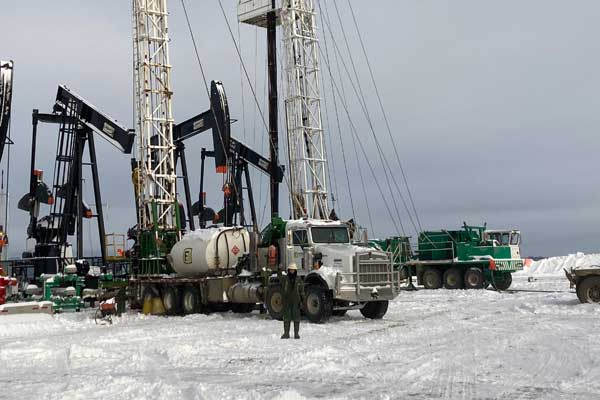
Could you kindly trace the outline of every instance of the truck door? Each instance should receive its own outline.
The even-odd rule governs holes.
[[[512,232],[511,235],[510,240],[511,258],[514,259],[519,259],[521,258],[520,253],[520,247],[521,237],[520,232]]]
[[[308,246],[308,234],[306,229],[297,229],[289,231],[288,236],[288,250],[287,258],[288,262],[295,262],[297,266],[298,270],[301,270],[303,265],[302,263],[303,259],[303,251],[304,247]]]

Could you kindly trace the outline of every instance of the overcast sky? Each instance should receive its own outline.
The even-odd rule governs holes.
[[[394,139],[404,164],[423,228],[455,228],[466,222],[500,228],[522,229],[525,255],[560,255],[578,251],[599,251],[600,191],[598,156],[600,152],[600,59],[597,40],[600,35],[600,2],[589,0],[514,0],[492,1],[470,0],[395,0],[361,1],[351,0],[390,122]],[[131,14],[129,1],[33,0],[2,0],[1,58],[16,61],[12,122],[12,157],[10,234],[12,255],[18,255],[25,246],[27,214],[15,208],[18,200],[28,189],[31,136],[31,109],[50,112],[58,84],[66,84],[108,114],[132,128]],[[266,138],[217,0],[186,0],[207,78],[224,81],[233,117],[238,120],[232,134],[267,155]],[[329,89],[324,123],[333,145],[329,152],[337,185],[331,185],[339,201],[336,207],[339,215],[351,218],[350,195],[359,221],[379,237],[396,233],[382,197],[392,200],[388,190],[382,196],[363,158],[356,163],[347,114],[340,110],[341,129],[337,128]],[[208,102],[179,0],[170,1],[170,26],[175,118],[180,121],[208,109]],[[136,223],[128,157],[104,142],[97,140],[103,199],[107,206],[107,231],[122,232]],[[337,0],[375,131],[400,183],[397,164],[348,9],[347,0]],[[264,70],[265,31],[240,25],[241,48],[262,108],[266,110]],[[337,74],[338,84],[344,82],[349,111],[382,186],[387,186],[369,126],[344,74]],[[57,126],[42,127],[37,167],[45,170],[47,183],[51,181]],[[197,194],[200,147],[212,147],[209,135],[192,140],[187,146],[193,190]],[[222,0],[237,37],[236,0]],[[268,196],[266,180],[255,175],[255,190],[262,205]],[[218,208],[219,178],[212,177],[208,188],[211,205]],[[371,228],[358,172],[363,172],[373,223]],[[415,235],[399,197],[395,196],[407,234]],[[341,130],[352,188],[348,190],[340,144]],[[333,26],[340,47],[345,46],[338,27]],[[328,0],[328,9],[333,22],[335,13],[332,0]],[[95,224],[85,227],[95,233]]]

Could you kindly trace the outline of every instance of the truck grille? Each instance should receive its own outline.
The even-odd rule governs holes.
[[[358,256],[358,263],[355,261],[354,268],[354,272],[358,274],[358,280],[361,286],[379,286],[391,284],[392,274],[392,268],[389,257],[371,257],[367,254]]]
[[[511,260],[495,260],[496,269],[499,271],[507,271],[511,272],[523,270],[523,264],[524,266],[523,260],[519,259],[513,260],[515,259]]]

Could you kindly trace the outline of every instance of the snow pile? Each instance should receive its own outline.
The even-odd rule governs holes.
[[[586,267],[597,265],[600,265],[600,254],[586,254],[579,252],[568,256],[554,257],[544,259],[531,263],[529,267],[525,267],[524,273],[529,274],[546,274],[550,275],[563,274],[563,269],[571,270],[571,268]]]

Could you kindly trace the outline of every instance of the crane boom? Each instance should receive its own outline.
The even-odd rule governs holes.
[[[176,231],[178,227],[178,212],[176,191],[175,148],[173,137],[173,129],[171,77],[171,66],[169,62],[169,40],[167,18],[167,0],[133,0],[134,44],[135,104],[136,108],[138,152],[137,194],[139,230],[152,229],[158,235],[160,231]]]

